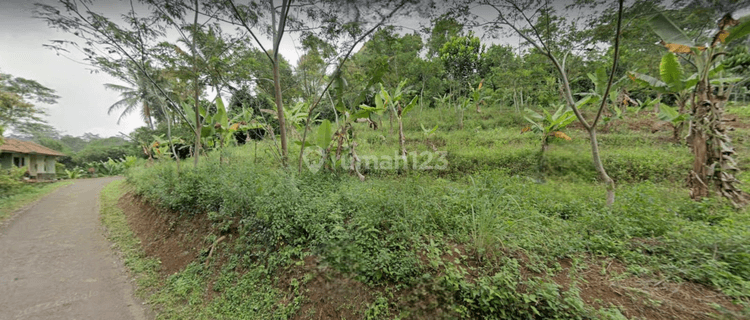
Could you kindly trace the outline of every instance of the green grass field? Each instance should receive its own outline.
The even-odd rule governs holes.
[[[684,181],[693,161],[688,147],[671,141],[669,129],[652,133],[653,115],[641,113],[612,124],[599,135],[604,166],[617,184],[615,205],[606,207],[604,186],[597,182],[586,134],[573,128],[566,130],[572,141],[554,141],[540,163],[538,137],[521,131],[526,121],[513,111],[484,108],[483,113],[467,112],[463,131],[458,129],[452,110],[414,110],[405,121],[407,151],[416,153],[417,167],[394,169],[391,164],[398,151],[398,134],[389,132],[388,118],[384,118],[378,132],[356,123],[354,131],[358,156],[380,162],[362,171],[366,178],[363,182],[344,169],[297,172],[298,147],[290,153],[290,168],[281,169],[269,140],[212,152],[196,169],[183,163],[179,171],[174,163],[162,162],[128,171],[127,182],[138,196],[181,217],[202,217],[214,233],[206,239],[206,247],[219,236],[229,237],[221,247],[221,263],[206,264],[204,255],[178,273],[162,279],[151,299],[161,307],[160,319],[259,319],[312,318],[329,308],[353,318],[582,319],[650,317],[647,310],[698,304],[690,301],[673,301],[657,294],[657,286],[691,284],[735,303],[735,309],[705,301],[705,308],[719,317],[746,317],[750,291],[750,221],[747,210],[736,210],[717,197],[699,202],[690,201]],[[352,280],[368,289],[362,306],[330,305],[311,298],[327,292],[315,284],[320,274]],[[606,275],[607,281],[658,284],[650,287],[622,289],[632,302],[595,299],[588,284],[598,275]],[[743,170],[750,170],[750,145],[747,128],[732,132]],[[294,276],[289,272],[315,258],[316,266]],[[447,164],[439,169],[419,170],[419,165],[436,165],[442,153]],[[420,126],[439,129],[428,136]],[[117,196],[111,184],[110,189],[108,204]],[[610,270],[612,264],[623,266],[617,273]],[[686,310],[676,318],[694,315]]]

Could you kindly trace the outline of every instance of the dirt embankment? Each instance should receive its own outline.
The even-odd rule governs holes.
[[[636,319],[714,319],[719,316],[738,318],[743,307],[734,304],[726,295],[702,285],[687,282],[677,283],[656,279],[633,276],[627,272],[627,267],[616,260],[597,258],[584,258],[587,268],[575,268],[569,259],[560,260],[561,271],[551,275],[535,273],[524,268],[520,271],[524,278],[541,277],[558,284],[563,292],[575,287],[581,298],[589,305],[598,308],[617,307],[625,317]],[[396,289],[396,285],[372,288],[322,263],[318,257],[309,256],[297,263],[278,271],[278,288],[286,295],[280,303],[287,303],[295,299],[294,287],[299,284],[299,291],[306,296],[295,319],[351,319],[362,318],[369,306],[380,303],[394,315],[406,309],[412,318],[422,319],[452,318],[440,303],[447,300],[436,286],[427,284],[405,289]],[[237,238],[236,229],[227,234],[218,234],[204,215],[181,215],[156,209],[138,197],[128,193],[119,202],[133,231],[140,239],[146,253],[150,256],[159,258],[161,262],[161,272],[165,276],[175,273],[197,259],[203,261],[210,255],[215,279],[223,263],[232,254],[226,250],[211,251],[212,243],[207,240],[212,234],[228,243]],[[472,258],[477,256],[463,246],[457,246],[458,255],[445,254],[442,265],[454,263],[459,256],[471,257],[459,262],[461,267],[475,270],[483,263]],[[210,279],[206,294],[209,299],[215,295]],[[523,267],[527,259],[523,255],[515,254]],[[383,304],[382,297],[393,297]],[[439,275],[441,270],[431,270]],[[430,261],[423,261],[427,266]]]

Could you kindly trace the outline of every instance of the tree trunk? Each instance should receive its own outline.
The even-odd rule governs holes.
[[[277,114],[279,122],[279,133],[281,142],[282,156],[282,164],[286,166],[288,151],[287,144],[286,125],[283,106],[279,71],[278,60],[274,62],[273,70],[274,82],[275,98],[277,106]]]
[[[679,137],[681,132],[684,127],[685,121],[681,121],[678,125],[673,125],[673,138],[676,143],[681,144],[681,140]],[[677,102],[679,106],[678,113],[679,114],[684,114],[685,111],[686,99],[680,96]]]
[[[389,113],[389,135],[392,135],[393,133],[393,111],[394,113],[393,107],[392,109]]]
[[[607,206],[611,206],[615,200],[615,186],[614,182],[611,178],[607,173],[603,166],[600,156],[598,141],[596,135],[596,129],[593,127],[588,130],[591,142],[592,152],[592,158],[596,169],[599,175],[600,180],[605,184],[607,192],[607,198],[606,202]]]
[[[198,13],[199,0],[194,0],[195,8],[195,14],[193,28],[192,50],[193,60],[194,84],[194,99],[195,103],[194,108],[196,124],[195,129],[196,138],[194,148],[194,166],[197,168],[199,162],[199,158],[201,143],[201,122],[199,108],[199,99],[200,95],[199,84],[199,79],[197,65],[196,37],[197,33]]]
[[[147,122],[150,130],[154,130],[154,128],[152,120],[150,108],[147,103],[148,102],[143,102],[144,115],[146,116]],[[165,116],[166,118],[166,113]]]
[[[177,168],[178,175],[179,175],[180,169],[180,159],[173,142],[171,130],[171,123],[172,119],[171,118],[166,111],[166,109],[162,104],[162,112],[164,113],[166,122],[167,122],[167,137],[169,140],[169,145],[172,151],[173,156],[175,157]]]
[[[654,114],[658,115],[660,112],[660,105],[661,93],[657,93],[657,101],[658,102],[654,103]]]
[[[736,161],[731,157],[736,153],[731,145],[731,140],[726,133],[727,131],[721,120],[723,113],[722,98],[712,96],[712,89],[708,79],[704,78],[699,82],[693,100],[692,115],[690,123],[690,131],[687,140],[694,154],[694,165],[689,177],[689,184],[691,189],[690,196],[695,200],[699,200],[710,195],[710,186],[712,185],[718,194],[728,199],[736,207],[742,207],[750,203],[750,195],[740,190],[735,185],[740,182],[733,176],[739,171],[736,167]]]
[[[287,165],[288,152],[287,141],[285,116],[283,110],[282,94],[280,82],[279,63],[278,53],[279,33],[276,29],[276,11],[272,0],[269,0],[272,17],[272,24],[274,47],[273,58],[273,76],[275,99],[277,106],[277,115],[279,122],[279,132],[281,143],[281,151],[282,165],[285,166]],[[284,6],[282,3],[282,11]],[[285,18],[283,15],[282,20]]]
[[[403,158],[406,159],[407,156],[407,152],[405,148],[405,137],[403,129],[403,125],[401,116],[398,117],[399,133],[399,141],[401,152]]]

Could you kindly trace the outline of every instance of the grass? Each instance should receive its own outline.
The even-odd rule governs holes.
[[[735,210],[720,199],[693,202],[682,182],[692,160],[686,148],[669,141],[670,132],[650,133],[648,128],[633,131],[623,123],[600,135],[604,165],[618,184],[615,206],[607,207],[604,202],[605,189],[596,181],[585,133],[568,129],[572,142],[554,142],[541,169],[535,158],[539,142],[531,134],[520,135],[522,124],[514,114],[485,107],[483,115],[467,111],[464,130],[458,131],[444,111],[426,110],[405,120],[408,151],[423,152],[436,148],[447,151],[450,165],[443,171],[369,169],[364,183],[344,171],[312,173],[280,168],[268,141],[259,143],[257,156],[253,145],[228,148],[202,159],[199,167],[183,166],[178,173],[175,163],[159,162],[148,168],[135,168],[127,173],[127,183],[143,198],[178,215],[203,217],[216,233],[235,236],[226,247],[228,260],[218,271],[205,266],[200,259],[161,283],[151,299],[163,307],[162,318],[236,318],[259,319],[287,318],[305,302],[303,296],[280,291],[279,273],[310,255],[318,257],[323,265],[352,276],[379,294],[357,317],[411,318],[419,312],[399,301],[425,298],[413,292],[427,292],[438,300],[444,317],[524,319],[535,318],[622,319],[617,307],[587,304],[581,289],[572,283],[567,291],[549,277],[561,271],[559,263],[566,258],[577,262],[577,268],[597,268],[597,261],[617,260],[627,266],[626,277],[651,277],[656,281],[701,283],[745,304],[750,298],[750,218],[747,211]],[[376,132],[357,125],[358,155],[392,156],[398,145],[395,135],[387,135],[387,126]],[[419,123],[442,128],[430,137],[423,136]],[[206,287],[212,280],[216,298],[207,300]],[[737,149],[741,157],[750,157],[745,147]],[[290,159],[296,159],[299,149],[290,151]]]
[[[118,180],[112,182],[105,186],[101,192],[100,201],[100,218],[102,223],[107,230],[106,237],[114,243],[121,254],[125,264],[133,274],[137,275],[138,293],[143,297],[147,296],[143,293],[150,291],[159,284],[158,269],[159,263],[157,259],[147,257],[140,246],[140,242],[130,229],[127,223],[127,219],[123,212],[118,206],[118,201],[125,192],[125,187],[122,180]]]
[[[37,185],[21,185],[11,196],[0,198],[0,222],[8,218],[15,211],[33,202],[58,189],[58,188],[74,183],[71,181],[60,181],[62,182],[48,183]]]

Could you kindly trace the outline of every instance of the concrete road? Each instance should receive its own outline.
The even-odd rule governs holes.
[[[101,189],[116,178],[83,179],[57,190],[16,215],[6,226],[0,226],[0,319],[146,319],[148,314],[143,306],[133,295],[133,288],[122,265],[104,236],[99,217],[99,197]]]

